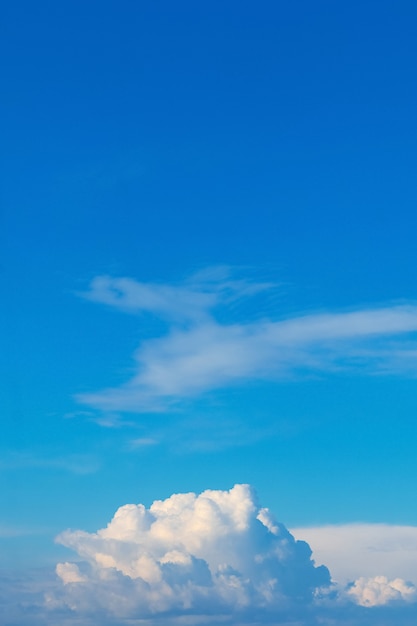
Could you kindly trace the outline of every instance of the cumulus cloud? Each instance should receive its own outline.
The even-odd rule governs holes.
[[[359,368],[364,372],[381,373],[403,370],[416,373],[416,347],[411,335],[417,331],[417,305],[405,305],[345,312],[302,315],[284,319],[263,319],[225,323],[223,312],[232,310],[231,303],[271,289],[271,284],[232,279],[227,268],[218,268],[195,276],[180,285],[168,285],[139,282],[129,278],[96,277],[82,297],[134,314],[149,313],[166,321],[167,334],[143,341],[134,355],[135,371],[131,379],[121,386],[76,396],[80,402],[102,411],[152,411],[165,410],[182,400],[208,391],[242,383],[249,379],[270,379],[344,368]]]
[[[248,485],[237,485],[228,491],[208,490],[198,495],[192,493],[176,494],[163,501],[155,501],[148,510],[141,504],[120,506],[108,526],[94,533],[67,530],[58,537],[58,542],[78,552],[81,563],[59,563],[56,571],[64,584],[61,592],[48,600],[56,607],[69,608],[77,614],[100,610],[116,618],[143,618],[174,615],[211,615],[215,618],[224,615],[238,614],[243,619],[262,614],[295,613],[311,605],[319,589],[330,584],[329,572],[325,566],[316,567],[307,543],[296,540],[283,525],[275,521],[268,510],[259,506],[253,491]]]
[[[49,569],[29,571],[22,577],[0,572],[0,613],[6,626],[133,626],[214,626],[260,626],[266,624],[291,626],[414,626],[417,598],[416,587],[402,577],[389,575],[359,576],[349,584],[334,584],[326,567],[319,565],[321,561],[304,541],[298,540],[264,508],[259,505],[252,489],[247,485],[237,485],[228,491],[207,490],[198,495],[191,493],[175,494],[163,501],[156,501],[148,508],[141,504],[130,504],[120,507],[106,527],[91,533],[78,530],[67,530],[58,537],[58,542],[76,552],[76,558],[58,564],[53,578]]]
[[[65,562],[66,563],[59,563],[56,568],[56,572],[57,574],[64,584],[87,582],[87,576],[82,575],[77,564]]]
[[[357,603],[361,606],[369,607],[380,606],[396,602],[415,602],[417,599],[417,588],[411,583],[407,582],[400,578],[390,580],[385,576],[378,576],[371,578],[366,578],[362,577],[355,581],[347,590],[347,594],[354,598]]]

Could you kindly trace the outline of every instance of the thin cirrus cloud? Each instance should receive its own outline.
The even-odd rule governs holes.
[[[295,538],[282,524],[275,521],[269,510],[259,505],[250,485],[236,485],[228,491],[207,490],[199,494],[189,493],[175,494],[162,501],[154,501],[148,510],[143,504],[131,504],[120,507],[108,525],[94,533],[67,530],[56,540],[77,553],[77,562],[66,561],[57,565],[56,571],[62,585],[47,595],[47,604],[52,616],[57,610],[61,615],[70,612],[74,618],[86,620],[100,614],[102,623],[130,624],[136,619],[145,624],[211,624],[219,622],[227,624],[258,624],[263,623],[308,625],[325,624],[377,624],[381,617],[380,609],[415,607],[417,597],[415,585],[399,578],[391,579],[383,574],[372,577],[360,576],[344,586],[333,584],[327,567],[315,563],[308,543]],[[385,624],[394,624],[399,615],[387,612]]]
[[[219,320],[222,312],[232,310],[234,304],[271,289],[273,284],[231,279],[226,267],[202,272],[180,285],[165,285],[139,282],[129,278],[98,277],[93,280],[88,291],[80,295],[91,301],[103,304],[131,314],[151,314],[164,320],[167,326],[165,334],[143,341],[134,354],[134,375],[121,386],[77,395],[78,402],[106,412],[129,411],[135,412],[168,410],[185,399],[195,397],[209,391],[243,383],[249,380],[268,380],[350,368],[373,374],[404,371],[414,375],[417,370],[417,351],[412,337],[417,330],[417,306],[411,304],[362,309],[346,312],[300,315],[285,319],[259,319],[255,321],[228,323]]]
[[[25,470],[30,468],[59,470],[75,474],[84,475],[94,473],[98,471],[100,467],[98,459],[91,455],[87,454],[71,454],[57,457],[43,456],[26,451],[14,451],[4,454],[0,462],[0,470],[6,471],[11,470]]]
[[[5,539],[9,539],[19,537],[42,533],[42,530],[36,529],[36,530],[19,526],[5,525],[0,524],[0,540]]]

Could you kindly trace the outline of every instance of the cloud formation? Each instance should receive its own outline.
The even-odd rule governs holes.
[[[247,485],[237,485],[228,491],[207,490],[199,495],[192,493],[176,494],[163,501],[155,501],[148,510],[142,504],[121,506],[107,526],[95,533],[67,530],[58,537],[58,542],[76,551],[82,563],[60,563],[56,571],[63,583],[63,591],[49,601],[55,607],[68,608],[77,613],[88,613],[100,610],[116,618],[184,615],[238,615],[242,618],[260,614],[296,612],[311,605],[319,588],[329,586],[330,578],[327,567],[315,567],[308,544],[296,540],[283,525],[274,520],[268,510],[258,505],[253,490]]]
[[[198,495],[193,493],[175,494],[163,501],[156,501],[148,508],[140,504],[121,506],[108,525],[94,533],[67,530],[59,536],[58,541],[77,552],[76,559],[58,563],[54,576],[49,569],[28,571],[23,575],[0,572],[0,613],[6,626],[130,626],[134,625],[151,626],[260,626],[265,624],[290,626],[414,626],[417,602],[416,586],[400,577],[382,572],[375,576],[359,576],[347,585],[333,583],[326,567],[316,567],[321,561],[304,541],[297,541],[283,525],[275,521],[269,511],[259,505],[252,489],[247,485],[237,485],[229,491],[208,490]]]
[[[329,567],[333,577],[341,586],[358,578],[374,579],[382,573],[391,580],[401,578],[417,584],[417,527],[382,524],[358,524],[330,525],[318,527],[307,527],[290,529],[295,537],[305,539],[312,548],[316,562],[325,564]]]
[[[399,578],[390,581],[386,576],[377,576],[373,578],[366,578],[362,577],[356,580],[349,588],[346,593],[354,598],[357,603],[361,606],[369,607],[382,606],[395,602],[407,602],[414,603],[417,599],[417,590],[414,585]]]
[[[96,277],[82,297],[133,314],[151,314],[164,320],[167,325],[167,334],[143,341],[134,355],[135,372],[131,379],[119,387],[77,395],[78,402],[106,412],[119,411],[137,412],[166,410],[187,398],[195,397],[205,392],[243,383],[248,380],[268,380],[325,371],[335,371],[345,368],[355,368],[365,372],[380,373],[403,371],[417,373],[416,347],[411,335],[417,331],[417,305],[406,305],[332,313],[301,315],[286,319],[259,319],[249,322],[225,323],[223,313],[232,308],[232,304],[268,290],[272,284],[232,279],[226,267],[200,273],[180,285],[165,285],[139,282],[129,278]]]

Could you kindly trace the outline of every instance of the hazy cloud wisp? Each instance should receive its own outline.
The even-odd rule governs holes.
[[[96,277],[83,297],[134,314],[147,313],[160,317],[167,322],[167,334],[143,341],[134,355],[136,374],[120,387],[77,395],[77,401],[103,411],[129,411],[133,412],[165,410],[183,400],[211,390],[238,384],[250,379],[268,380],[315,372],[352,368],[371,373],[405,370],[415,374],[417,370],[416,348],[411,335],[417,331],[417,306],[405,305],[338,313],[312,314],[277,320],[263,319],[245,323],[226,323],[218,321],[218,313],[236,299],[243,299],[271,288],[270,284],[232,281],[224,268],[220,273],[203,274],[179,286],[141,283],[129,278]]]

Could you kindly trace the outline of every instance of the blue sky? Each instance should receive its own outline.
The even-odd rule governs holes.
[[[3,55],[2,103],[3,131],[1,243],[4,304],[2,308],[2,436],[0,440],[0,537],[3,574],[18,598],[24,595],[15,581],[41,567],[46,579],[36,601],[42,623],[58,623],[39,600],[55,582],[56,562],[87,559],[75,538],[70,546],[78,556],[53,540],[68,527],[92,533],[105,526],[118,508],[132,502],[146,505],[183,492],[226,494],[236,484],[251,484],[261,502],[300,539],[306,539],[332,573],[332,551],[323,536],[328,525],[342,533],[340,542],[358,548],[358,571],[336,567],[339,579],[384,576],[417,582],[417,572],[400,553],[369,569],[360,547],[372,528],[378,555],[390,544],[417,550],[415,505],[417,374],[416,221],[416,4],[408,1],[292,2],[100,2],[7,3],[1,44]],[[69,569],[63,585],[97,585],[98,578]],[[82,601],[61,623],[72,623],[86,610]],[[25,615],[10,613],[10,625],[23,626]],[[374,623],[356,613],[351,624]],[[69,600],[57,595],[53,610]],[[210,502],[225,502],[226,496],[214,495]]]

